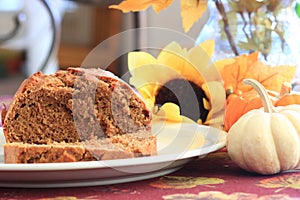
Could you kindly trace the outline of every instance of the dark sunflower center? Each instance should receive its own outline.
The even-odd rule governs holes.
[[[207,99],[204,91],[198,86],[193,82],[182,79],[174,79],[169,81],[158,90],[155,99],[155,104],[159,105],[163,105],[164,103],[169,102],[177,104],[180,108],[181,115],[187,116],[195,121],[200,119],[204,122],[206,119],[209,111],[204,108],[203,102],[203,98]]]

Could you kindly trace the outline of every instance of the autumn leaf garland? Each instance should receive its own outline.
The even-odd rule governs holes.
[[[188,32],[195,22],[197,22],[202,16],[206,10],[207,8],[207,0],[182,0],[180,1],[181,9],[181,14],[183,27],[186,33],[187,32]],[[151,0],[153,1],[145,0],[124,0],[118,5],[113,5],[109,6],[109,8],[122,10],[122,11],[126,13],[129,12],[135,12],[147,9],[148,7],[152,6],[156,13],[160,12],[164,9],[170,6],[173,2],[173,0]]]
[[[148,7],[152,6],[156,13],[158,13],[162,10],[168,7],[173,1],[174,0],[151,0],[153,1],[145,0],[125,0],[118,5],[112,5],[108,8],[118,9],[121,10],[126,13],[127,12],[135,12],[147,9]]]

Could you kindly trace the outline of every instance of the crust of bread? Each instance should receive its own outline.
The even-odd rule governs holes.
[[[127,152],[117,148],[108,149],[104,148],[87,149],[83,144],[62,144],[58,143],[37,145],[37,144],[10,143],[9,143],[4,145],[4,157],[5,163],[17,164],[22,163],[42,163],[75,162],[84,161],[105,160],[116,159],[129,158],[133,158],[134,154],[131,152]]]

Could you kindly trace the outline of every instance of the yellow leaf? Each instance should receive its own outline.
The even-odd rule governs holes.
[[[163,200],[176,200],[187,199],[191,200],[202,199],[226,200],[234,200],[249,199],[266,200],[293,199],[287,194],[269,194],[257,197],[259,196],[256,194],[251,193],[237,192],[229,194],[217,191],[204,191],[197,194],[191,193],[182,193],[167,195],[163,196]]]
[[[185,32],[188,32],[195,22],[197,22],[201,17],[206,10],[207,8],[207,1],[197,0],[181,0],[181,14],[183,26]]]
[[[123,11],[124,13],[129,12],[135,12],[147,9],[149,6],[153,6],[153,9],[158,13],[162,10],[168,7],[173,1],[174,0],[124,0],[118,5],[113,5],[109,6],[109,8],[118,9]]]
[[[256,80],[260,81],[266,89],[279,92],[281,88],[282,83],[287,82],[291,82],[291,81],[295,74],[296,70],[296,66],[287,66],[289,65],[283,66],[276,66],[272,67],[264,64],[261,62],[256,62],[253,66],[253,67],[249,72],[252,76],[256,78]]]
[[[150,185],[154,187],[161,188],[169,188],[178,189],[189,188],[193,188],[199,185],[208,185],[221,184],[225,182],[224,180],[219,178],[199,177],[194,177],[176,176],[163,176],[165,177],[161,177],[159,180],[152,183]]]
[[[240,0],[236,2],[237,6],[237,11],[239,12],[243,12],[245,11],[250,13],[255,12],[261,7],[265,5],[266,3],[266,1],[249,0]]]
[[[273,177],[264,179],[258,182],[260,183],[256,184],[261,187],[268,188],[283,188],[281,189],[289,188],[293,189],[298,190],[300,189],[300,175],[297,173],[293,173],[295,174],[285,174],[278,176]]]

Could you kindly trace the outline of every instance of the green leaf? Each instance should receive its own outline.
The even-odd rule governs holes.
[[[295,11],[299,19],[300,17],[300,3],[297,2],[295,6]]]

